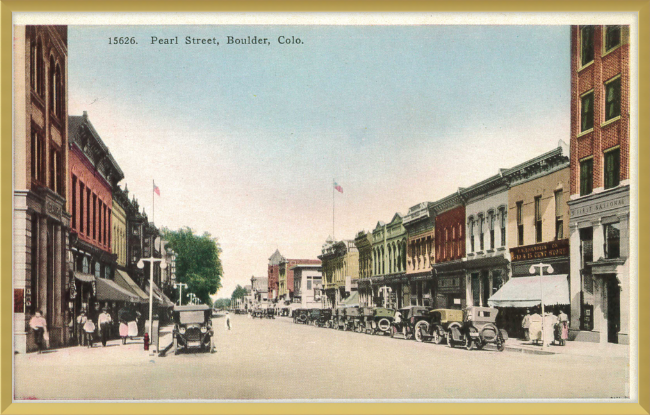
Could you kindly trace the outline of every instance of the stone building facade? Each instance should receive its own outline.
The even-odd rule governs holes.
[[[570,202],[571,296],[572,300],[570,337],[577,340],[629,344],[630,264],[630,36],[629,26],[571,26],[571,121]]]
[[[403,224],[403,215],[397,212],[389,223],[379,222],[372,233],[372,240],[373,274],[371,281],[375,298],[382,298],[379,292],[382,287],[388,287],[391,293],[388,297],[388,304],[383,306],[400,307],[410,303],[410,288],[406,274],[406,254],[407,234]]]
[[[406,275],[409,281],[411,294],[410,305],[433,306],[433,298],[435,291],[435,285],[432,273],[432,267],[435,261],[435,213],[432,202],[423,202],[410,208],[403,220],[403,224],[408,234],[406,254]]]
[[[357,233],[354,242],[359,254],[359,279],[358,283],[359,299],[361,305],[370,306],[374,305],[373,298],[373,291],[371,287],[372,267],[373,269],[372,256],[372,232],[361,231]]]
[[[14,154],[14,221],[13,236],[14,261],[13,276],[14,302],[14,345],[16,353],[24,353],[35,350],[36,346],[27,324],[36,311],[41,311],[47,321],[52,348],[68,344],[70,311],[67,295],[68,281],[66,274],[70,218],[66,203],[68,143],[67,112],[68,73],[67,26],[14,26],[13,49],[13,78],[16,84],[13,100],[14,124],[13,136]]]
[[[352,290],[356,290],[358,287],[351,284],[358,284],[359,274],[359,253],[355,245],[353,240],[347,240],[335,241],[330,237],[328,237],[318,258],[322,263],[322,278],[323,290],[325,294],[324,303],[324,307],[336,307]],[[350,284],[346,288],[346,282]],[[350,291],[346,290],[348,287]]]

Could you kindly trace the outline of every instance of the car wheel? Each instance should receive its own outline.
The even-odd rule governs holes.
[[[485,344],[486,343],[480,342],[482,341],[477,341],[476,344],[476,346],[478,350],[482,350]]]
[[[450,348],[454,348],[454,344],[453,342],[452,335],[453,334],[449,333],[447,335],[447,343]]]
[[[505,343],[503,339],[502,339],[500,335],[497,339],[497,344],[496,344],[498,352],[503,352],[505,348]]]
[[[378,321],[377,325],[379,329],[380,330],[384,332],[390,330],[391,325],[389,320],[387,318],[383,318]]]
[[[423,334],[428,332],[428,327],[429,329],[428,323],[425,321],[421,321],[416,324],[414,331],[414,336],[416,341],[418,342],[422,342],[424,337]]]
[[[441,337],[436,327],[433,330],[432,337],[432,341],[436,344],[440,344],[442,341]]]

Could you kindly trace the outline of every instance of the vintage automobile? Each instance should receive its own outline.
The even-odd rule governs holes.
[[[455,309],[436,309],[429,312],[428,319],[419,321],[416,325],[415,330],[415,337],[416,341],[431,341],[436,344],[440,344],[446,341],[449,325],[454,322],[462,324],[463,320],[463,311]]]
[[[364,307],[359,307],[360,317],[360,332],[363,332],[367,334],[372,334],[373,330],[373,321],[374,323],[373,314],[373,307]]]
[[[346,330],[346,309],[343,307],[337,307],[336,310],[336,318],[334,322],[334,328],[340,330]]]
[[[508,337],[506,331],[502,329],[498,329],[495,323],[498,312],[497,308],[485,307],[471,306],[463,310],[463,323],[453,322],[448,325],[447,341],[449,346],[462,345],[469,351],[475,346],[481,350],[487,343],[494,343],[499,351],[505,350],[505,341]]]
[[[293,322],[295,323],[308,324],[309,321],[310,309],[300,308],[293,310],[293,316],[292,314]]]
[[[313,308],[315,309],[310,309],[310,311],[308,317],[308,324],[312,325],[316,325],[319,320],[320,322],[320,315],[322,311],[321,309]]]
[[[372,330],[372,334],[378,334],[376,333],[386,334],[390,333],[392,323],[394,319],[395,311],[396,310],[382,307],[377,307],[373,309]]]
[[[409,339],[413,338],[417,324],[421,322],[426,322],[427,318],[428,318],[429,308],[422,306],[408,306],[398,310],[401,315],[401,322],[396,322],[394,319],[391,325],[391,331],[390,333],[391,337],[401,334],[405,339]]]
[[[173,311],[174,328],[173,329],[173,346],[176,354],[182,351],[196,351],[209,352],[213,351],[213,338],[214,332],[212,327],[211,314],[212,312],[210,307],[206,305],[187,305],[183,306],[174,306]]]
[[[347,307],[345,309],[344,330],[348,330],[355,331],[359,332],[361,317],[360,311],[358,307]]]
[[[332,313],[332,309],[328,308],[326,308],[321,310],[320,311],[318,319],[314,321],[314,324],[320,327],[328,327],[329,324],[331,324]]]

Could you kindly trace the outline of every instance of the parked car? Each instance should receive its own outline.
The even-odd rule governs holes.
[[[394,319],[395,311],[396,310],[392,309],[381,307],[377,307],[373,309],[372,334],[386,334],[390,333],[392,323]]]
[[[183,306],[174,306],[173,313],[174,327],[172,332],[173,336],[173,346],[176,354],[182,351],[193,351],[211,352],[213,349],[213,338],[214,332],[212,326],[212,311],[210,307],[206,305],[187,305]]]
[[[418,323],[423,322],[425,325],[428,317],[429,308],[422,306],[408,306],[398,310],[401,315],[401,322],[396,322],[394,319],[391,325],[391,338],[399,334],[403,335],[405,339],[410,339],[414,337],[415,330]]]
[[[506,331],[502,329],[498,329],[495,323],[498,312],[497,308],[485,307],[471,306],[463,310],[463,320],[462,324],[456,322],[449,324],[447,336],[448,344],[451,348],[457,345],[463,345],[467,350],[471,350],[474,346],[478,349],[482,349],[487,343],[494,343],[499,351],[505,350],[505,341],[508,337]]]
[[[320,315],[322,311],[321,309],[313,308],[315,309],[311,309],[308,318],[308,324],[315,325],[316,325],[319,320],[320,322]]]
[[[309,309],[300,308],[293,310],[293,322],[295,323],[308,324],[308,322],[310,311]]]
[[[314,324],[320,327],[329,327],[327,326],[331,323],[332,313],[332,309],[330,308],[326,308],[321,310],[320,311],[318,320],[314,322]]]
[[[361,330],[367,334],[372,334],[373,330],[373,321],[374,323],[373,315],[374,307],[359,307],[360,317],[360,322]]]
[[[436,309],[429,312],[428,319],[419,321],[416,325],[415,334],[416,341],[431,341],[436,344],[440,344],[446,341],[449,325],[452,323],[457,323],[462,324],[463,320],[463,311],[455,309]]]
[[[359,332],[361,317],[360,311],[358,307],[349,307],[345,309],[345,330],[355,331]]]

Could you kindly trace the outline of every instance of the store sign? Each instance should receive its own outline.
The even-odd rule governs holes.
[[[569,240],[567,239],[543,243],[513,248],[510,249],[511,257],[511,261],[517,261],[539,259],[554,257],[567,256],[569,255]]]
[[[628,196],[623,196],[615,199],[603,201],[599,201],[593,204],[585,206],[577,207],[573,208],[570,212],[571,217],[581,216],[596,213],[600,213],[604,211],[625,207],[629,205]]]

